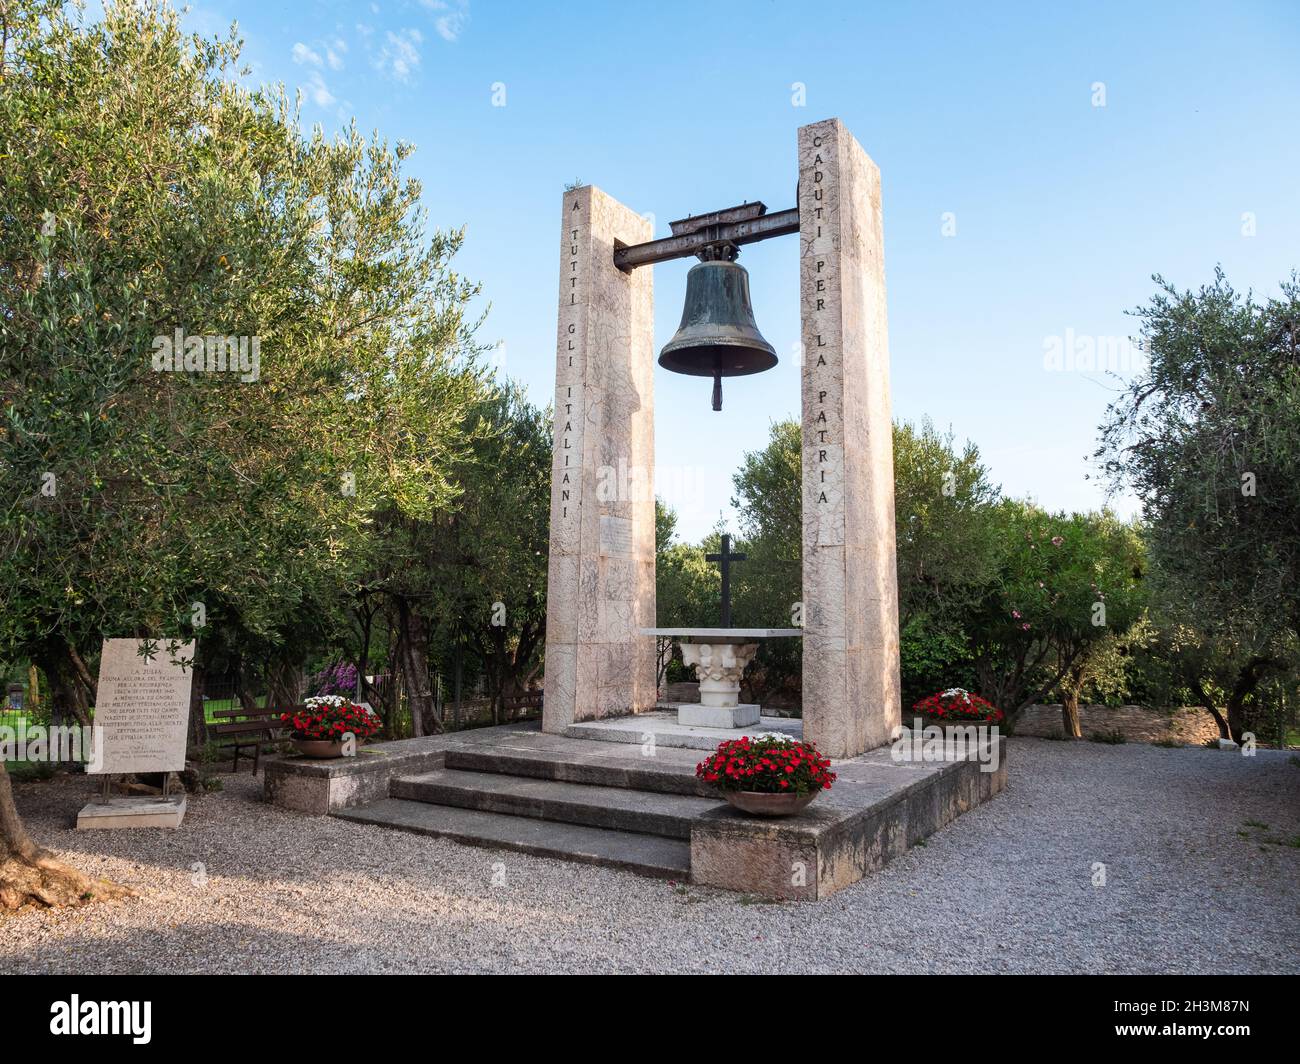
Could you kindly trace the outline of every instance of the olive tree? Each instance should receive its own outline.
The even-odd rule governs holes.
[[[0,0],[0,556],[0,658],[36,661],[50,681],[50,702],[83,722],[89,715],[94,652],[104,635],[198,638],[200,667],[207,644],[257,642],[278,674],[291,678],[334,601],[358,578],[375,513],[394,510],[417,519],[456,505],[453,468],[470,446],[463,433],[469,409],[484,393],[465,305],[476,289],[449,269],[462,235],[425,231],[418,184],[400,174],[410,148],[349,132],[333,140],[304,132],[283,89],[251,89],[242,84],[238,41],[187,37],[166,5],[114,1],[98,21],[51,0]],[[0,783],[0,902],[74,901],[91,892],[72,869],[57,869],[24,842],[5,782]]]
[[[1266,677],[1295,674],[1295,646],[1300,628],[1300,409],[1300,278],[1294,275],[1280,286],[1280,295],[1261,302],[1235,291],[1217,269],[1212,284],[1183,292],[1156,276],[1157,294],[1136,312],[1148,364],[1108,409],[1097,454],[1112,485],[1129,488],[1140,498],[1161,612],[1190,637],[1173,636],[1187,683],[1235,740],[1241,738],[1246,711]]]

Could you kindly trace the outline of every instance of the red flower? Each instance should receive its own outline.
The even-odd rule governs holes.
[[[715,752],[696,766],[696,776],[723,789],[754,791],[764,793],[791,791],[798,794],[807,794],[830,788],[836,777],[835,773],[829,772],[830,760],[821,756],[813,744],[800,742],[784,736],[766,735],[752,738],[748,736],[720,743]]]
[[[979,724],[991,724],[1005,719],[1003,712],[981,697],[959,688],[954,688],[947,691],[937,693],[919,701],[914,707],[914,711],[940,721],[967,722]]]

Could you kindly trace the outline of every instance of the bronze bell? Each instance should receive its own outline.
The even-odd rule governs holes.
[[[721,378],[765,372],[779,362],[773,348],[758,331],[751,304],[747,271],[734,261],[739,250],[733,244],[706,248],[699,263],[689,271],[683,312],[679,329],[659,355],[659,365],[673,372],[714,378],[712,409],[721,410]]]

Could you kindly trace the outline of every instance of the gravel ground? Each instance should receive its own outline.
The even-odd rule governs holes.
[[[0,916],[0,972],[620,972],[647,971],[835,972],[1223,972],[1300,973],[1300,762],[1290,753],[1262,751],[1253,759],[1220,750],[1055,742],[1021,738],[1010,741],[1009,788],[880,872],[822,903],[766,904],[712,889],[682,888],[620,872],[477,848],[270,808],[249,776],[225,777],[225,791],[194,798],[180,832],[73,832],[68,826],[92,789],[84,778],[18,786],[18,803],[34,836],[83,869],[132,886],[139,898],[73,910]],[[1094,861],[1106,865],[1106,886],[1092,886]]]

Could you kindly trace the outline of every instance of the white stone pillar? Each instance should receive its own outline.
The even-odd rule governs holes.
[[[892,440],[880,174],[876,166],[837,118],[798,130],[802,344],[803,597],[804,607],[803,707],[804,735],[830,757],[850,757],[886,743],[901,718]]]
[[[655,639],[639,635],[637,629],[655,624],[655,571],[652,274],[648,266],[624,274],[613,265],[614,247],[652,240],[652,223],[591,185],[564,192],[563,201],[543,725],[546,732],[561,733],[570,723],[652,709],[656,701]]]

